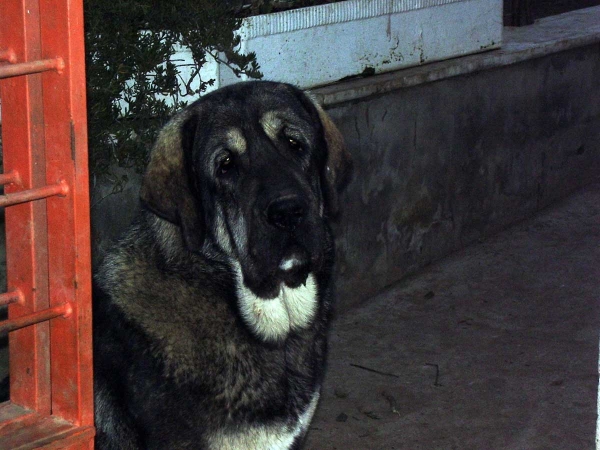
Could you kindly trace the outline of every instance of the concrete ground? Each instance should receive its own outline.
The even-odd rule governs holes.
[[[594,448],[598,375],[598,343],[600,324],[600,184],[595,184],[533,218],[481,243],[465,249],[429,267],[361,306],[344,313],[335,323],[331,337],[329,369],[320,405],[307,440],[307,450],[411,449],[483,449],[543,449],[578,450]]]
[[[387,449],[432,450],[543,449],[578,450],[594,448],[600,317],[600,184],[595,184],[536,216],[486,241],[463,250],[439,262],[337,318],[331,336],[329,369],[320,405],[305,447],[311,450],[366,450]],[[0,348],[0,376],[6,369],[6,352]]]

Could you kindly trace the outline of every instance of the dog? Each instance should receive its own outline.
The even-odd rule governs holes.
[[[318,402],[326,363],[328,326],[332,315],[334,247],[330,222],[339,214],[339,195],[349,180],[352,163],[341,135],[323,109],[301,90],[286,84],[260,81],[239,83],[209,93],[174,116],[161,131],[153,149],[140,191],[142,212],[118,244],[106,256],[95,279],[94,328],[96,443],[98,449],[244,449],[300,449]]]

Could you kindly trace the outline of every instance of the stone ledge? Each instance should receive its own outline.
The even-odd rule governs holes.
[[[502,48],[484,53],[452,59],[365,78],[352,79],[310,90],[324,106],[334,105],[417,85],[475,72],[509,65],[578,47],[600,43],[600,5],[545,18],[530,26],[517,28],[508,26],[504,28]]]

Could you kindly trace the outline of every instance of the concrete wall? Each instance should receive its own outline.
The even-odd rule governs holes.
[[[521,219],[588,183],[600,174],[600,45],[591,45],[521,63],[396,90],[384,94],[330,107],[329,111],[343,133],[355,160],[354,180],[346,194],[344,216],[337,226],[339,303],[341,310],[360,303],[406,275],[449,253]],[[124,194],[107,197],[92,209],[94,246],[102,246],[129,222],[135,209],[136,183],[131,183]],[[94,189],[95,203],[109,191],[102,187]]]
[[[408,274],[451,252],[528,216],[598,177],[600,172],[600,45],[590,45],[517,64],[425,84],[330,108],[329,112],[340,127],[355,158],[356,168],[354,180],[345,196],[345,215],[338,226],[338,261],[340,310],[359,303]]]
[[[119,191],[115,192],[114,186],[109,183],[92,184],[90,191],[91,195],[90,207],[91,223],[92,263],[94,271],[102,259],[104,254],[129,226],[139,210],[139,190],[141,183],[142,175],[136,173],[132,170],[125,170],[115,167],[113,171],[116,177],[126,176],[128,180]]]

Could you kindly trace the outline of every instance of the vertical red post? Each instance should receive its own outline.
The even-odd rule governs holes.
[[[46,185],[66,181],[70,188],[70,194],[64,198],[56,197],[47,198],[49,281],[50,305],[56,306],[68,300],[74,306],[71,320],[55,320],[51,321],[52,403],[53,413],[79,425],[93,425],[93,410],[87,406],[92,405],[91,298],[89,209],[85,69],[82,0],[39,0],[41,21],[42,59],[61,57],[66,65],[61,72],[47,72],[42,76],[44,97],[46,154]]]

